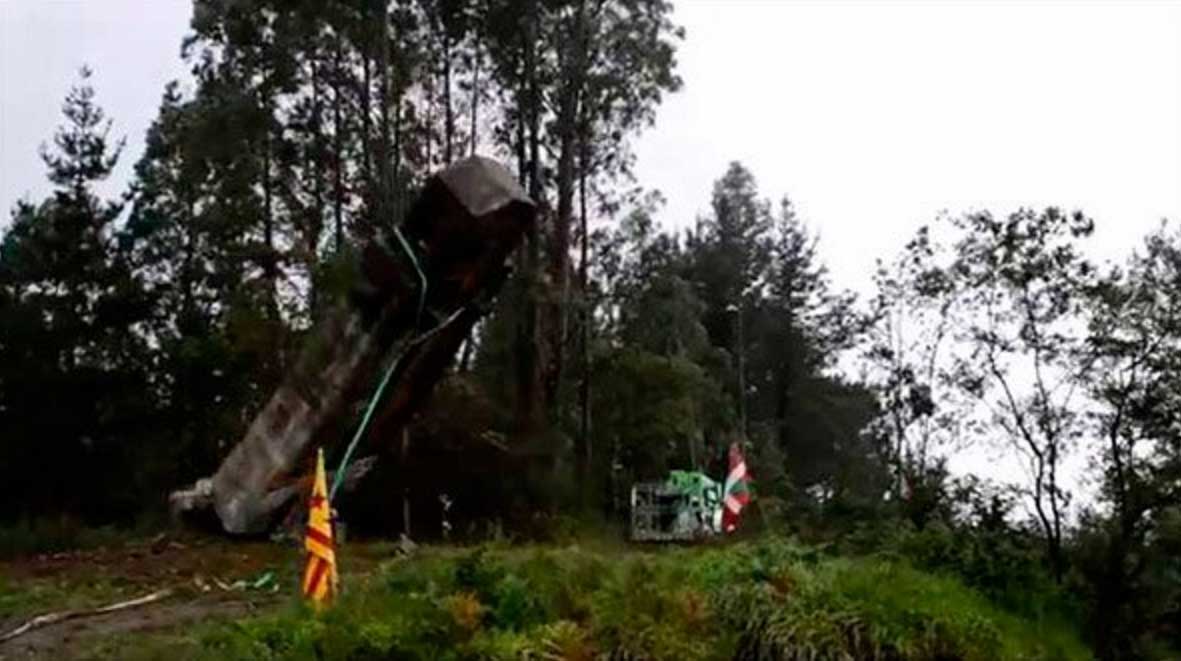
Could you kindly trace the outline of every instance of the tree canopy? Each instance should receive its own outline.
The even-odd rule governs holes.
[[[626,521],[630,485],[685,469],[723,476],[730,444],[745,448],[756,492],[750,524],[861,552],[903,553],[913,563],[956,574],[989,599],[1019,614],[1051,609],[1085,627],[1101,658],[1166,658],[1181,646],[1181,235],[1165,224],[1119,266],[1092,260],[1093,219],[1067,206],[944,214],[875,266],[874,291],[860,298],[834,284],[812,219],[787,196],[768,197],[751,169],[736,161],[721,168],[698,218],[667,218],[662,195],[634,179],[632,142],[656,121],[662,100],[682,87],[677,58],[683,31],[664,0],[333,0],[293,3],[264,0],[196,0],[182,52],[195,86],[167,85],[141,154],[126,154],[85,68],[63,102],[61,124],[40,155],[53,190],[44,200],[18,202],[0,239],[0,492],[5,526],[49,517],[127,526],[163,515],[167,491],[213,472],[284,375],[310,328],[348,289],[365,242],[399,223],[428,175],[471,153],[489,154],[507,164],[538,205],[540,223],[512,260],[511,282],[451,365],[432,403],[379,450],[382,480],[340,505],[346,519],[387,533],[435,516],[439,493],[453,494],[455,519],[537,535],[538,521]],[[1015,459],[1022,472],[1003,484],[951,467],[967,456]],[[106,200],[97,192],[123,158],[135,158],[134,174],[124,193]]]

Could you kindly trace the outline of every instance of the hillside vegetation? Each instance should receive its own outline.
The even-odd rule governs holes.
[[[107,658],[376,660],[381,659],[988,659],[1092,659],[1073,631],[1048,615],[1020,617],[1004,610],[955,579],[924,572],[882,554],[857,558],[833,557],[780,537],[767,539],[715,547],[650,550],[593,549],[576,546],[481,546],[470,549],[430,548],[410,558],[391,559],[366,576],[353,576],[339,604],[318,616],[294,602],[276,611],[243,620],[207,625],[191,632],[125,640],[101,653]]]
[[[539,544],[589,533],[587,521],[626,525],[633,485],[689,470],[724,479],[731,447],[740,448],[754,484],[740,534],[787,531],[824,554],[783,542],[653,553],[502,548],[477,556],[441,551],[355,574],[341,608],[322,619],[264,604],[251,619],[122,646],[108,658],[589,658],[1057,658],[1082,656],[1070,629],[1102,660],[1181,659],[1181,230],[1164,225],[1112,262],[1096,223],[1129,223],[1077,207],[1085,200],[1036,198],[1037,208],[952,209],[900,231],[875,254],[855,253],[809,198],[780,195],[809,164],[789,149],[758,167],[714,161],[714,182],[662,193],[638,177],[639,137],[661,118],[666,97],[697,84],[679,64],[685,32],[668,0],[319,0],[192,0],[192,19],[178,52],[191,76],[166,86],[142,142],[102,108],[107,97],[87,68],[64,96],[60,124],[39,152],[51,193],[15,202],[0,234],[0,558],[36,565],[37,554],[161,534],[170,492],[212,475],[288,375],[317,321],[353,300],[359,254],[395,236],[429,177],[477,153],[507,166],[540,211],[501,291],[405,429],[371,429],[355,456],[380,459],[356,491],[332,500],[348,535],[469,543],[505,537]],[[0,619],[101,600],[112,583],[31,584],[0,567]],[[316,434],[329,470],[340,469],[375,381],[359,384],[338,429]],[[246,574],[257,568],[216,556],[222,540],[189,547],[196,573]],[[858,264],[873,286],[855,293],[829,274],[827,263]],[[713,157],[688,143],[662,149],[661,163]],[[159,572],[123,598],[196,578]],[[868,227],[895,213],[883,198],[881,213],[857,219]],[[723,99],[727,115],[752,103],[742,95]],[[912,191],[928,201],[947,194],[933,186]],[[403,283],[437,293],[448,282]],[[833,99],[791,99],[830,109]],[[731,149],[727,134],[702,137]],[[880,199],[852,185],[848,196]]]

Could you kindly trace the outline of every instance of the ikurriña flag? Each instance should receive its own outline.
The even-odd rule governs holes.
[[[723,505],[722,522],[723,530],[727,533],[733,532],[738,524],[740,513],[751,500],[750,484],[751,479],[740,445],[736,442],[731,444],[729,451],[729,470],[723,488]]]

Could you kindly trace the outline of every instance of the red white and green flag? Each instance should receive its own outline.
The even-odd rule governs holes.
[[[740,513],[750,501],[751,495],[749,484],[751,480],[744,457],[738,443],[732,443],[729,452],[729,471],[723,487],[723,501],[722,524],[723,530],[727,533],[733,532],[737,527]]]

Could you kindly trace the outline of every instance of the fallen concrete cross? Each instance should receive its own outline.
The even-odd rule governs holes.
[[[267,531],[294,497],[293,476],[317,445],[332,449],[349,441],[338,433],[357,403],[368,400],[381,378],[389,381],[376,423],[385,430],[404,424],[426,398],[476,321],[483,315],[508,276],[508,259],[535,221],[535,206],[505,168],[491,159],[474,156],[458,162],[430,178],[400,227],[362,247],[357,283],[350,295],[313,329],[297,363],[211,478],[199,481],[194,487],[173,493],[170,500],[174,513],[183,514],[212,507],[227,533],[253,533]]]

